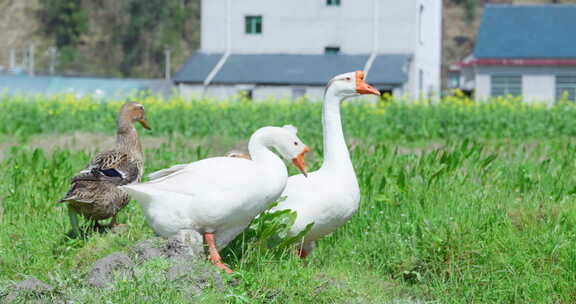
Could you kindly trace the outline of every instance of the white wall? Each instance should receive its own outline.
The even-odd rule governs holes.
[[[267,99],[292,99],[292,86],[260,86],[237,84],[239,85],[227,85],[215,84],[208,86],[207,90],[203,93],[203,86],[198,84],[191,84],[179,83],[179,90],[182,97],[187,98],[199,98],[202,96],[218,100],[225,100],[239,95],[244,90],[252,90],[252,96],[255,101],[263,101]]]
[[[308,87],[306,90],[306,94],[309,99],[315,101],[322,101],[324,97],[324,95],[325,87]]]
[[[181,96],[187,99],[193,98],[197,99],[203,96],[214,99],[218,101],[223,101],[238,94],[240,90],[237,86],[215,85],[210,85],[204,92],[203,86],[199,84],[189,84],[181,83],[178,85],[179,91]]]
[[[262,101],[268,99],[291,99],[292,93],[292,88],[289,86],[257,86],[253,91],[253,99],[258,101]]]
[[[409,81],[405,90],[414,97],[420,94],[437,98],[440,92],[441,61],[442,13],[442,4],[440,0],[417,0],[413,11],[416,21],[415,23],[416,33],[413,38],[413,42],[415,46],[414,56],[410,66]],[[423,83],[420,85],[420,69],[423,73]],[[420,13],[420,8],[423,8],[422,13]],[[422,92],[419,91],[422,87]]]
[[[555,103],[556,79],[556,75],[576,75],[576,67],[556,66],[528,67],[498,66],[480,66],[475,69],[476,73],[475,80],[475,94],[477,100],[484,100],[490,97],[491,89],[491,75],[506,74],[515,74],[522,75],[522,92],[524,100],[528,102],[535,102],[544,103],[551,105]]]
[[[475,79],[475,96],[476,100],[485,100],[490,97],[491,87],[491,83],[490,85],[491,78],[489,74],[485,74],[477,73]]]
[[[554,75],[548,74],[527,74],[523,75],[522,84],[522,92],[524,97],[524,101],[531,102],[545,103],[549,105],[553,105],[555,100],[555,95],[556,79]]]
[[[193,85],[189,84],[179,83],[178,85],[178,89],[181,96],[187,99],[200,97],[202,95],[203,87],[202,85]]]
[[[252,94],[253,100],[258,101],[285,99],[291,100],[295,96],[292,96],[292,86],[267,86],[237,85],[212,85],[203,93],[203,89],[202,85],[194,84],[188,84],[180,83],[179,86],[180,95],[187,99],[191,98],[198,99],[202,97],[210,98],[216,101],[223,101],[238,96],[242,90],[248,88],[252,89]],[[307,99],[311,101],[322,102],[324,97],[324,86],[309,86],[304,88]],[[371,95],[369,96],[361,96],[356,98],[366,101],[375,102],[379,100],[378,96]],[[400,98],[402,95],[399,88],[393,88],[393,95]]]
[[[326,6],[326,0],[231,0],[231,52],[238,54],[323,54],[326,46],[339,46],[343,54],[370,54],[374,49],[374,8],[377,1],[377,54],[412,54],[413,58],[408,68],[408,82],[400,89],[396,89],[393,93],[417,97],[421,93],[425,96],[437,96],[440,91],[442,0],[341,0],[341,6]],[[208,53],[223,53],[226,49],[226,21],[228,0],[202,0],[202,20],[201,51]],[[259,35],[245,34],[245,15],[263,15],[263,33]],[[424,84],[419,84],[419,70],[423,70]],[[419,11],[421,4],[424,8],[421,20]],[[322,94],[313,93],[318,97]]]
[[[373,48],[373,37],[374,19],[373,0],[341,0],[341,6],[326,6],[326,0],[231,0],[232,10],[232,53],[282,53],[305,54],[323,54],[325,46],[340,46],[342,52],[348,54],[369,54]],[[378,36],[380,53],[413,53],[415,49],[416,29],[416,0],[377,0],[379,5]],[[226,11],[227,0],[202,0],[202,25],[201,50],[208,53],[223,53],[226,45]],[[263,33],[259,35],[245,34],[245,15],[263,15]],[[419,0],[427,2],[440,2],[440,0]]]

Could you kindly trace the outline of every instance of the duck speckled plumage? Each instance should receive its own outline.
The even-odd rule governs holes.
[[[116,225],[116,214],[129,203],[131,197],[123,190],[116,187],[141,180],[143,172],[144,158],[142,148],[134,123],[139,121],[145,129],[150,129],[145,119],[143,106],[135,102],[128,102],[123,105],[119,113],[117,123],[117,137],[115,149],[99,153],[91,160],[88,166],[77,175],[71,178],[71,186],[68,192],[60,202],[67,202],[69,207],[73,212],[81,214],[86,218],[95,221],[95,225],[99,226],[98,221],[112,217],[111,226]],[[71,219],[74,232],[78,232],[75,215],[71,213]]]

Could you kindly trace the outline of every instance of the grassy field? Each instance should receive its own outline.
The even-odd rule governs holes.
[[[154,260],[141,266],[143,275],[140,280],[119,282],[111,289],[101,290],[89,288],[83,280],[92,263],[107,254],[125,249],[139,241],[153,236],[137,203],[132,203],[120,213],[119,221],[130,225],[126,232],[114,234],[92,235],[85,239],[68,239],[64,234],[70,229],[65,207],[55,203],[67,189],[69,177],[84,166],[96,150],[106,147],[81,138],[113,137],[115,116],[121,102],[100,103],[92,100],[62,96],[51,98],[0,98],[0,197],[0,294],[13,282],[32,275],[52,285],[77,303],[131,303],[144,302],[187,303],[195,300],[200,303],[435,303],[576,303],[576,142],[576,107],[569,104],[552,107],[529,106],[512,99],[502,99],[480,104],[461,98],[448,98],[437,104],[393,102],[376,105],[348,103],[343,106],[343,123],[362,192],[361,208],[350,223],[329,237],[322,239],[308,261],[300,261],[287,250],[267,252],[253,250],[252,244],[236,244],[224,252],[224,260],[236,271],[234,283],[227,283],[222,289],[214,287],[191,299],[178,287],[153,275],[167,266],[163,260]],[[141,102],[145,105],[152,131],[139,130],[144,138],[147,173],[170,165],[221,154],[243,145],[254,130],[265,125],[293,124],[299,128],[299,137],[314,150],[307,162],[310,169],[317,169],[321,163],[322,149],[320,103],[272,101],[262,103],[192,102],[176,99],[166,101],[145,97]],[[80,135],[66,145],[59,145],[61,138],[75,132]]]

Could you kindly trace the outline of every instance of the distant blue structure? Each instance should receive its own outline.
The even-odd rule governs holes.
[[[513,59],[556,58],[574,58],[576,54],[576,39],[574,35],[576,31],[576,5],[487,5],[482,18],[482,22],[476,40],[474,52],[474,58],[489,58],[494,59],[498,58]]]
[[[375,0],[329,1],[296,0],[284,1],[257,0],[245,1],[214,0],[202,0],[200,47],[179,70],[174,78],[181,96],[204,96],[223,100],[241,94],[256,100],[306,98],[312,100],[322,100],[324,93],[324,87],[329,80],[340,73],[361,70],[366,71],[366,80],[382,93],[398,97],[405,96],[417,97],[424,96],[435,98],[440,91],[442,24],[442,0],[417,0],[385,1]],[[361,99],[378,100],[366,96]]]
[[[232,54],[212,81],[211,84],[225,84],[250,83],[268,85],[307,85],[324,86],[329,79],[338,74],[363,69],[365,62],[369,59],[369,55],[322,55],[268,54]],[[386,87],[399,86],[406,82],[408,78],[406,67],[409,63],[411,56],[406,54],[389,54],[376,56],[373,65],[374,70],[370,75],[370,82],[375,85]],[[222,56],[222,54],[206,54],[198,52],[191,56],[173,78],[175,83],[202,83]]]
[[[173,89],[173,85],[171,81],[155,79],[126,79],[104,78],[80,77],[46,76],[10,75],[0,75],[0,94],[19,95],[50,95],[67,93],[74,94],[78,96],[91,96],[98,99],[123,98],[127,98],[134,95],[146,93],[168,97],[172,94]]]
[[[556,101],[564,99],[576,101],[576,5],[486,5],[482,18],[473,53],[455,66],[451,72],[455,86],[467,91],[474,91],[476,99],[483,100],[492,97],[513,95],[522,97],[525,102],[545,103],[552,106]]]

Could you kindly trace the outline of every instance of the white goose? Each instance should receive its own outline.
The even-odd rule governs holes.
[[[272,210],[281,210],[290,209],[297,212],[297,218],[290,232],[293,236],[304,230],[312,222],[313,226],[302,242],[298,249],[298,253],[303,259],[313,250],[316,240],[334,231],[348,221],[358,208],[360,197],[359,187],[343,134],[340,115],[340,104],[345,98],[367,94],[380,95],[378,91],[364,81],[364,72],[358,71],[336,76],[329,82],[325,91],[325,97],[323,109],[324,160],[320,169],[309,174],[307,179],[302,175],[291,176],[282,195],[288,197]]]
[[[288,178],[286,164],[269,149],[274,147],[284,158],[289,159],[305,174],[304,155],[309,150],[296,135],[296,128],[289,126],[283,127],[265,127],[258,130],[251,136],[248,148],[252,160],[228,157],[218,157],[205,159],[188,164],[174,166],[151,174],[152,180],[145,183],[128,185],[121,187],[140,203],[149,224],[156,233],[165,237],[176,235],[182,230],[194,230],[203,235],[210,252],[210,262],[229,273],[233,272],[222,263],[217,248],[222,248],[243,230],[255,216],[267,208],[271,202],[277,200],[284,189]]]

